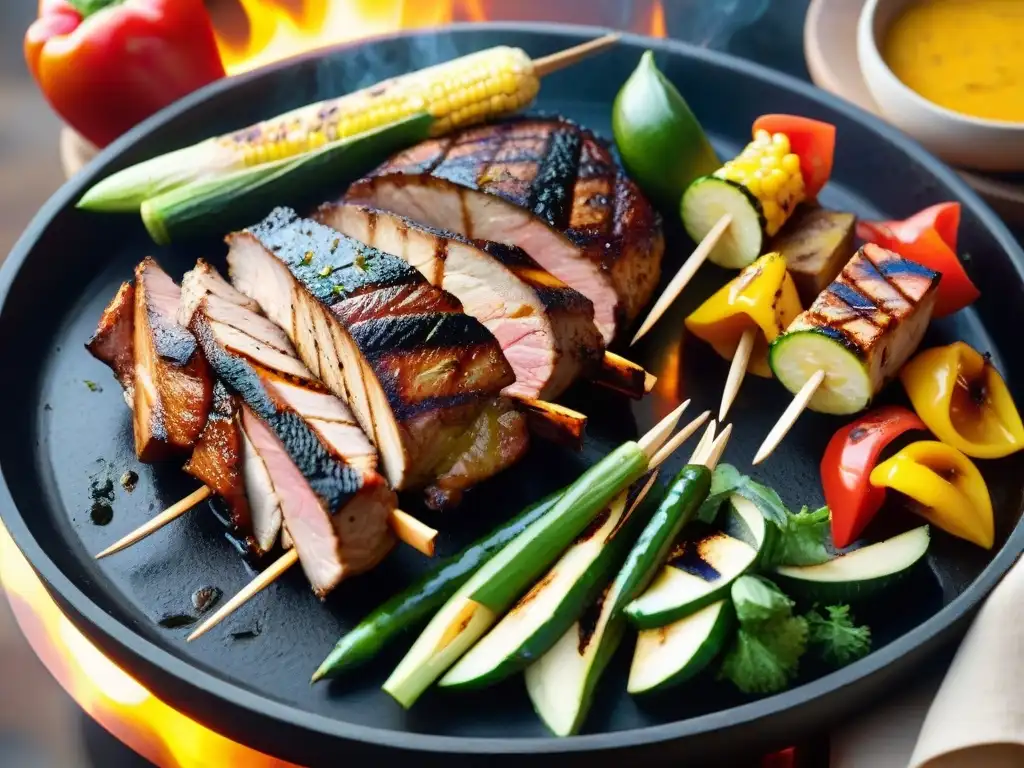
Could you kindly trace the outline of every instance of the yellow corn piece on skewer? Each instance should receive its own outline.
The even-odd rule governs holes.
[[[766,234],[771,237],[779,230],[792,213],[796,206],[806,198],[805,187],[800,168],[800,157],[790,151],[789,138],[780,133],[772,134],[760,129],[752,140],[737,157],[727,162],[712,175],[741,184],[760,201],[766,222]]]
[[[522,49],[499,46],[385,81],[371,87],[337,98],[310,105],[217,139],[221,145],[237,152],[247,166],[286,158],[427,111],[434,119],[430,134],[437,135],[520,110],[532,102],[540,88],[532,61]]]

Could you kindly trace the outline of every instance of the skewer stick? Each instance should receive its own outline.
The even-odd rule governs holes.
[[[655,483],[659,474],[658,470],[651,472],[646,482],[634,498],[627,511],[627,515],[631,514],[645,498]],[[628,488],[626,492],[628,494]]]
[[[527,416],[531,431],[548,440],[578,450],[582,448],[583,436],[587,421],[587,415],[558,404],[526,397],[515,398]]]
[[[700,463],[704,464],[709,470],[714,471],[724,452],[727,444],[732,432],[732,424],[728,424],[716,438],[708,449],[706,455],[702,459]]]
[[[655,468],[659,466],[685,442],[710,416],[710,411],[705,411],[693,420],[662,446],[652,458],[649,464],[649,468]]]
[[[755,455],[752,464],[756,465],[768,458],[791,428],[805,408],[825,378],[825,370],[818,370],[800,389],[766,437]]]
[[[639,365],[614,353],[606,351],[602,359],[601,364],[591,375],[591,380],[598,384],[636,399],[640,399],[654,388],[658,378]]]
[[[750,328],[745,331],[741,337],[730,366],[722,396],[719,412],[719,421],[723,421],[729,409],[734,402],[745,376],[756,338],[756,329]]]
[[[207,486],[203,486],[134,530],[95,556],[97,560],[116,553],[138,542],[181,516],[211,496],[213,492]],[[439,532],[405,512],[396,509],[392,511],[389,522],[397,537],[405,543],[429,556],[434,555],[434,540]]]
[[[435,553],[435,542],[438,531],[400,509],[393,509],[389,517],[389,524],[396,536],[405,543],[413,547],[428,557],[432,557]]]
[[[298,562],[298,552],[293,548],[286,553],[261,573],[257,577],[206,620],[187,638],[187,642],[191,642],[206,633],[227,618],[235,611],[253,597],[271,584],[286,571]]]
[[[634,344],[647,333],[681,293],[707,258],[714,247],[732,222],[731,214],[724,214],[702,240],[685,262],[661,295],[645,319],[630,344]]]
[[[648,457],[648,465],[650,465],[650,459],[666,441],[679,422],[683,413],[691,401],[688,399],[665,417],[642,437],[637,441],[639,446]]]
[[[181,516],[212,495],[212,491],[208,487],[203,486],[168,508],[96,555],[97,560],[118,552],[137,542]]]
[[[603,51],[617,43],[620,38],[620,33],[611,33],[556,53],[533,60],[534,75],[538,78],[542,78],[556,71],[573,65],[590,56]]]
[[[717,422],[713,419],[709,424],[690,457],[687,463],[692,464],[701,463],[702,458],[715,438]]]

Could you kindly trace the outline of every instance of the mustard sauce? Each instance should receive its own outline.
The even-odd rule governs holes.
[[[921,0],[908,6],[895,21],[886,34],[882,48],[883,58],[897,77],[907,86],[931,102],[956,112],[976,117],[1003,121],[1024,122],[1024,0]]]

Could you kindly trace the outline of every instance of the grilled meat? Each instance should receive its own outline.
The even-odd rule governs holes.
[[[387,521],[398,500],[378,473],[345,460],[351,434],[333,420],[338,415],[348,411],[324,390],[295,356],[282,333],[265,318],[218,296],[205,296],[196,309],[189,325],[216,375],[242,400],[241,422],[245,437],[246,461],[254,467],[251,477],[247,471],[247,484],[255,494],[257,483],[272,490],[271,513],[279,508],[305,572],[317,595],[324,596],[345,577],[371,569],[388,553],[395,542]],[[363,456],[369,445],[361,434]],[[269,340],[276,331],[279,335],[273,345]]]
[[[131,408],[134,400],[134,314],[135,290],[133,284],[127,282],[122,284],[112,300],[104,310],[96,331],[86,345],[87,350],[95,357],[109,366],[123,389],[125,400]]]
[[[254,312],[260,311],[257,303],[237,290],[204,260],[200,259],[194,268],[184,275],[181,285],[181,298],[176,316],[179,324],[187,328],[200,301],[208,295],[214,295]]]
[[[441,494],[428,493],[428,497],[456,500],[457,492],[505,467],[526,451],[525,423],[497,393],[514,381],[514,374],[496,342],[484,326],[461,312],[461,305],[453,296],[432,286],[403,260],[358,242],[312,220],[298,218],[292,210],[278,209],[257,227],[229,236],[229,263],[235,287],[256,300],[268,317],[287,332],[301,358],[329,389],[350,405],[360,425],[376,446],[392,488],[403,489],[446,483]],[[474,462],[467,453],[466,435],[481,417],[498,425],[490,434],[495,443]]]
[[[482,322],[497,339],[516,376],[516,382],[503,390],[506,395],[553,400],[583,371],[594,368],[603,354],[603,341],[595,325],[593,303],[542,268],[520,248],[486,241],[471,241],[459,235],[419,224],[397,214],[357,204],[326,204],[317,213],[316,219],[366,244],[398,256],[419,270],[430,283],[452,293],[462,304],[466,312]]]
[[[243,477],[244,445],[238,421],[238,406],[233,395],[219,381],[214,384],[212,406],[205,426],[194,446],[191,455],[183,469],[208,487],[223,500],[227,507],[234,530],[247,541],[249,548],[259,553],[266,552],[273,544],[277,534],[266,543],[253,535],[252,517]]]
[[[403,152],[350,188],[346,199],[398,213],[421,223],[475,238],[519,246],[546,270],[593,301],[596,323],[606,343],[646,305],[658,281],[664,244],[659,216],[617,165],[609,149],[590,132],[562,118],[522,119],[465,130],[447,137],[429,140]]]
[[[836,277],[853,256],[855,249],[854,240],[855,216],[850,213],[832,211],[805,204],[797,208],[796,212],[771,242],[767,250],[780,252],[786,260],[787,269],[795,284],[804,306],[809,305]]]
[[[135,270],[133,347],[135,361],[133,411],[137,456],[143,461],[152,461],[176,452],[190,449],[205,426],[212,399],[212,377],[191,333],[175,322],[181,290],[152,258],[147,257]]]

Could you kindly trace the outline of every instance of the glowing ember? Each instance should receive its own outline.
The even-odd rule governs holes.
[[[110,660],[64,616],[0,522],[0,584],[6,592],[19,626],[35,652],[50,672],[78,705],[106,729],[136,752],[157,765],[173,768],[203,768],[209,766],[245,766],[249,768],[300,768],[293,764],[278,760],[234,742],[191,719],[159,699]]]
[[[455,22],[477,22],[489,20],[525,20],[563,22],[604,26],[662,37],[666,35],[665,13],[661,0],[637,0],[631,3],[599,3],[588,0],[554,3],[549,0],[522,0],[512,3],[495,0],[231,0],[235,14],[214,5],[214,17],[218,32],[218,44],[228,74],[236,74],[311,50],[348,41],[410,29],[428,28]]]

